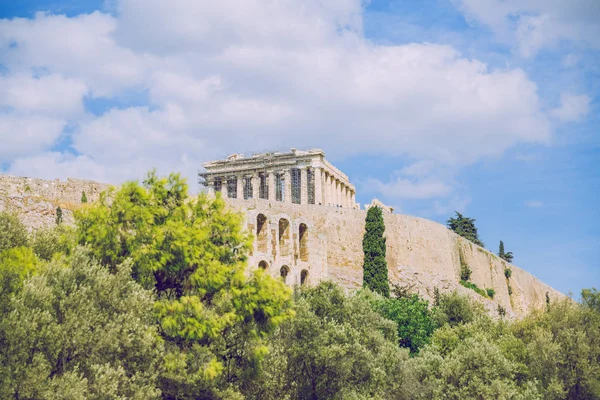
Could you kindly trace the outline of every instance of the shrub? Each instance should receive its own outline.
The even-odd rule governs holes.
[[[87,197],[85,191],[82,191],[81,202],[82,203],[87,203]]]
[[[460,276],[461,280],[466,281],[470,279],[472,272],[472,271],[464,258],[462,251],[462,250],[459,249],[460,266],[461,266],[460,272]]]
[[[512,289],[511,285],[508,285],[508,292],[509,296],[512,295],[513,292]]]
[[[498,315],[501,317],[505,317],[506,315],[506,309],[500,305],[498,303],[497,309]]]
[[[484,297],[486,297],[486,292],[475,284],[474,283],[463,280],[462,281],[461,279],[460,284],[465,287],[473,290],[479,294]]]
[[[26,228],[16,215],[5,212],[0,212],[0,252],[16,247],[28,246],[28,233]]]
[[[507,268],[504,269],[504,274],[507,279],[509,279],[512,275],[512,269],[507,267]]]
[[[487,295],[491,298],[493,299],[495,294],[495,290],[491,288],[487,288],[486,291]]]

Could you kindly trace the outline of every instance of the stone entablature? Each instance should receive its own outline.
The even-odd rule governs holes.
[[[238,154],[233,154],[224,160],[212,161],[202,165],[207,171],[199,174],[202,179],[201,183],[208,188],[209,192],[221,192],[224,197],[242,199],[261,199],[286,203],[323,205],[344,208],[356,209],[360,207],[355,200],[355,187],[349,181],[348,177],[326,160],[323,150],[317,149],[306,151],[291,149],[291,152],[279,152],[255,154],[249,157]]]

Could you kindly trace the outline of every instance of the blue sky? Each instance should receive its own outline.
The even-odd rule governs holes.
[[[515,263],[559,290],[577,295],[582,287],[600,286],[600,116],[600,4],[595,0],[434,0],[420,1],[354,0],[283,2],[224,0],[219,2],[176,0],[171,2],[126,0],[0,1],[0,168],[6,173],[47,178],[79,177],[115,183],[140,177],[153,166],[164,172],[179,170],[192,181],[202,162],[236,152],[318,147],[357,185],[357,200],[364,204],[376,197],[406,213],[444,222],[456,209],[476,219],[481,238],[495,252],[500,239],[515,256]]]

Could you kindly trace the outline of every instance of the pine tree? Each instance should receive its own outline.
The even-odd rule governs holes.
[[[483,242],[479,239],[477,229],[475,226],[475,219],[471,218],[465,217],[460,213],[455,211],[456,215],[456,218],[448,218],[447,224],[448,228],[468,240],[482,247],[485,247]]]
[[[365,230],[366,229],[363,240],[364,262],[363,271],[363,286],[381,294],[388,298],[390,293],[389,289],[388,272],[386,258],[386,239],[383,235],[385,230],[385,227],[382,214],[382,210],[378,207],[370,207],[367,213]]]
[[[87,197],[85,191],[82,191],[81,202],[82,203],[87,203]]]
[[[56,225],[60,225],[62,222],[62,210],[60,206],[58,206],[56,210]]]

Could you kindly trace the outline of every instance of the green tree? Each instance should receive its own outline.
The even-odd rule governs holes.
[[[81,199],[81,203],[87,203],[87,197],[85,191],[82,191]]]
[[[12,298],[12,312],[3,318],[0,327],[5,334],[6,341],[1,353],[0,382],[0,398],[73,399],[77,398],[94,399],[121,398],[144,399],[159,398],[160,393],[157,389],[157,378],[161,370],[162,342],[156,330],[152,309],[154,300],[152,292],[142,288],[130,278],[130,265],[123,264],[115,275],[93,262],[80,249],[69,260],[57,259],[35,276],[29,279],[18,294]]]
[[[56,225],[61,225],[62,221],[63,212],[61,207],[59,205],[56,210],[56,217],[55,221]]]
[[[16,215],[5,212],[0,212],[0,252],[12,248],[17,247],[28,246],[29,242],[28,233],[26,228]]]
[[[242,216],[227,210],[224,201],[219,197],[212,199],[202,194],[194,198],[189,197],[185,181],[176,173],[162,179],[151,171],[141,187],[136,181],[124,184],[119,191],[102,194],[98,202],[78,211],[76,215],[79,242],[90,246],[92,253],[103,264],[114,272],[125,259],[132,259],[132,277],[146,288],[154,288],[159,296],[154,308],[166,346],[165,369],[159,380],[165,397],[180,399],[202,397],[219,398],[230,392],[237,393],[245,379],[259,372],[257,368],[265,354],[264,339],[283,321],[291,317],[291,292],[282,282],[269,276],[260,269],[247,272],[246,267],[247,252],[252,240],[242,230]]]
[[[452,218],[452,217],[447,220],[447,224],[448,228],[455,232],[455,233],[476,244],[482,247],[485,247],[483,242],[479,238],[477,229],[475,225],[475,219],[465,217],[459,212],[455,211],[456,215],[456,218]]]
[[[50,261],[55,254],[63,254],[68,255],[76,245],[76,230],[72,227],[60,224],[62,225],[51,227],[40,228],[33,232],[32,236],[31,245],[33,250],[38,257],[43,260]]]
[[[600,291],[599,293],[595,287],[590,289],[583,289],[581,293],[582,304],[586,307],[600,313]]]
[[[26,278],[34,274],[37,270],[39,265],[39,261],[31,249],[26,247],[14,247],[0,252],[0,315],[6,316],[10,311],[10,299],[12,295],[19,292]]]
[[[416,354],[428,341],[436,326],[430,310],[428,301],[423,300],[416,293],[405,297],[388,298],[373,296],[372,304],[374,308],[379,314],[395,323],[397,327],[399,345],[409,349],[412,354]]]
[[[330,282],[322,282],[317,287],[299,289],[295,295],[297,316],[282,324],[270,341],[271,350],[264,361],[264,371],[248,393],[248,398],[259,399],[376,399],[393,398],[403,383],[402,374],[402,365],[408,357],[408,351],[397,346],[396,324],[382,317],[371,308],[369,292],[356,295],[346,295],[340,287]]]
[[[500,258],[510,263],[513,259],[513,253],[511,252],[506,253],[504,248],[504,244],[503,241],[500,241],[498,255]]]
[[[386,238],[383,236],[385,228],[382,211],[379,207],[370,207],[367,213],[363,243],[364,260],[363,271],[363,287],[367,288],[388,298],[390,293],[389,289],[388,272],[386,258]]]

